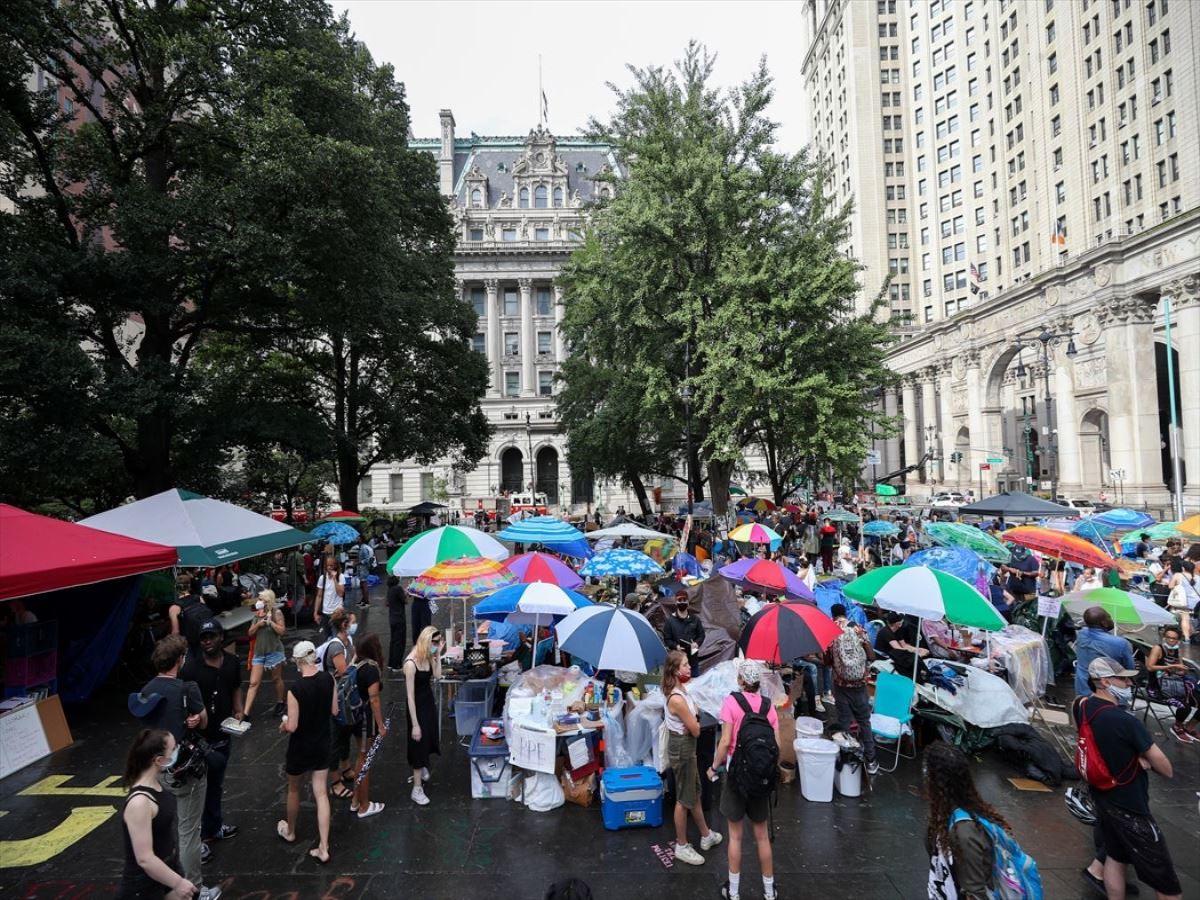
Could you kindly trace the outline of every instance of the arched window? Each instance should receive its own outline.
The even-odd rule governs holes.
[[[482,193],[480,189],[476,188],[471,191],[470,200],[471,206],[474,208],[482,208]]]
[[[534,208],[543,209],[547,208],[548,193],[545,185],[536,185],[534,192]]]
[[[553,192],[553,206],[560,209],[563,205],[563,191],[561,187],[556,187]]]
[[[600,192],[600,198],[603,200],[607,200],[611,199],[611,190],[607,187],[603,187]]]
[[[519,208],[529,208],[529,192],[527,188],[521,188],[519,192]]]

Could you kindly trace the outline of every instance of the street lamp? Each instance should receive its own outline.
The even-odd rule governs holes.
[[[531,501],[536,508],[536,500],[534,496],[536,492],[536,486],[532,439],[532,423],[530,411],[526,410],[525,415],[527,439],[529,455],[530,489]]]
[[[1057,347],[1063,340],[1067,340],[1066,355],[1070,358],[1076,356],[1078,351],[1073,339],[1074,333],[1068,330],[1061,334],[1047,327],[1027,342],[1019,342],[1015,345],[1018,352],[1018,366],[1015,373],[1018,378],[1025,378],[1026,370],[1020,359],[1020,352],[1027,346],[1033,346],[1032,342],[1037,341],[1041,343],[1043,369],[1044,407],[1046,411],[1046,421],[1043,427],[1043,432],[1047,439],[1046,458],[1051,484],[1051,500],[1057,502],[1058,473],[1057,468],[1057,431],[1053,424],[1052,399],[1050,391],[1049,370],[1049,352],[1051,347]]]

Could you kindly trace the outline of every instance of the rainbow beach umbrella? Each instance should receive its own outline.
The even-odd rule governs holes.
[[[469,557],[450,560],[436,564],[411,582],[407,588],[408,593],[428,599],[468,599],[488,595],[502,588],[516,583],[516,577],[494,560],[482,557]]]
[[[737,543],[756,544],[768,544],[771,550],[778,549],[782,541],[781,536],[771,528],[758,523],[748,523],[732,529],[729,533],[729,539]]]

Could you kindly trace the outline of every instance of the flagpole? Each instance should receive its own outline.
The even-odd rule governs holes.
[[[539,53],[539,71],[538,94],[537,100],[539,117],[539,126],[545,126],[544,115],[543,92],[542,57]]]

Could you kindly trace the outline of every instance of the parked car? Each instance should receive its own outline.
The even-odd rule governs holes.
[[[1075,498],[1059,497],[1057,502],[1061,505],[1065,506],[1074,510],[1082,517],[1090,516],[1098,511],[1096,505],[1093,501],[1081,498]]]
[[[965,505],[969,502],[963,493],[955,491],[937,493],[932,497],[929,506],[932,508],[952,508]]]

